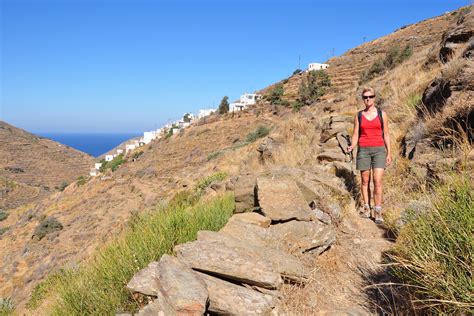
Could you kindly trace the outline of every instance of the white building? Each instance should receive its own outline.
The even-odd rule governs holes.
[[[99,170],[101,168],[102,164],[103,163],[98,162],[100,163],[95,163],[94,169],[95,168],[97,170]]]
[[[173,127],[171,130],[171,134],[173,135],[179,132],[180,128],[176,127]]]
[[[120,154],[118,155],[123,154],[123,149],[117,149],[117,154]]]
[[[198,119],[200,119],[204,117],[208,116],[216,111],[216,109],[201,109],[200,111],[199,109]]]
[[[134,149],[138,147],[135,143],[131,144],[126,144],[125,152],[128,153],[129,151],[133,151]]]
[[[95,169],[91,169],[90,172],[90,176],[94,177],[98,175],[99,173],[99,171],[98,170],[94,168]]]
[[[250,105],[254,105],[261,97],[260,95],[256,94],[250,94],[246,93],[242,95],[241,94],[239,102],[234,102],[229,104],[229,111],[232,112],[238,111],[242,110],[246,108]]]
[[[156,131],[151,131],[147,132],[144,132],[143,138],[141,139],[145,144],[149,144],[151,142],[155,139],[156,139]]]
[[[108,162],[113,160],[114,156],[112,155],[106,155],[105,157],[105,161],[107,161]]]
[[[310,63],[308,66],[307,72],[308,71],[319,70],[323,69],[327,69],[329,66],[328,64],[314,63]]]

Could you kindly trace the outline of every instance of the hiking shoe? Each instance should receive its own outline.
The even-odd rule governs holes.
[[[359,215],[364,218],[369,218],[371,217],[371,213],[370,206],[367,204],[365,205],[359,209]]]
[[[384,222],[382,215],[382,211],[381,207],[376,207],[374,208],[375,218],[375,223],[378,225],[383,224]]]

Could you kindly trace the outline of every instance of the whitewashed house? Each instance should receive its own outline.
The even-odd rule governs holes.
[[[328,64],[314,63],[310,63],[307,70],[308,72],[310,71],[317,70],[326,69],[330,66]]]
[[[171,134],[173,135],[178,133],[180,129],[179,127],[173,127],[171,130]]]
[[[215,110],[217,109],[200,109],[198,115],[198,119],[200,119],[204,117],[208,116],[217,111]]]
[[[186,128],[190,126],[191,124],[191,122],[184,122],[182,125],[183,128]]]
[[[118,155],[123,154],[124,150],[123,152],[123,149],[117,149],[117,154],[120,154]]]
[[[149,144],[150,143],[154,140],[155,140],[157,135],[156,136],[156,131],[151,131],[147,132],[144,132],[143,138],[142,139],[145,144]]]
[[[99,170],[101,168],[102,164],[100,161],[99,163],[95,163],[94,168],[94,169]]]
[[[138,147],[139,146],[135,146],[137,145],[133,143],[134,144],[126,144],[125,152],[127,153],[134,150],[134,149]]]
[[[240,96],[240,100],[238,102],[234,102],[229,104],[229,112],[234,112],[242,110],[248,107],[248,106],[256,104],[256,103],[261,97],[261,95],[255,94],[250,94],[246,93]]]
[[[98,175],[99,173],[99,172],[96,168],[92,168],[94,169],[91,169],[89,175],[90,173],[90,176],[94,177]]]
[[[105,157],[105,161],[107,161],[108,162],[113,160],[114,159],[114,155],[106,155]]]

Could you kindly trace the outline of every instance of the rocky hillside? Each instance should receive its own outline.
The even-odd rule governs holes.
[[[38,201],[48,195],[61,189],[66,185],[74,181],[80,176],[86,176],[94,162],[94,158],[86,154],[62,144],[37,136],[3,122],[0,123],[0,209],[12,209],[21,205]]]
[[[321,255],[319,250],[306,263],[311,270],[311,280],[318,279],[302,290],[305,295],[293,295],[299,291],[290,284],[282,285],[283,301],[281,309],[311,311],[315,301],[329,311],[339,307],[343,309],[361,303],[361,290],[356,287],[364,282],[357,272],[368,259],[372,265],[380,265],[382,250],[388,249],[388,242],[375,226],[360,233],[357,228],[364,227],[353,216],[358,198],[353,169],[344,150],[346,136],[351,133],[353,116],[360,107],[359,90],[362,84],[373,85],[378,92],[380,106],[389,114],[395,165],[387,170],[386,210],[395,214],[405,207],[415,195],[407,189],[418,189],[431,178],[442,178],[444,172],[452,170],[466,162],[445,149],[451,146],[448,130],[472,136],[472,47],[473,13],[466,9],[461,10],[405,27],[385,37],[366,43],[330,60],[328,72],[333,84],[323,97],[295,113],[289,108],[273,105],[266,101],[237,115],[213,116],[173,137],[156,141],[140,149],[115,171],[71,186],[28,208],[19,209],[5,221],[10,228],[0,239],[0,249],[4,255],[0,268],[0,297],[13,297],[21,311],[34,286],[52,272],[64,266],[72,266],[88,257],[104,241],[118,233],[133,213],[154,205],[212,173],[222,171],[231,176],[227,188],[235,191],[238,208],[247,201],[252,204],[255,200],[247,194],[255,178],[265,187],[266,181],[280,179],[284,186],[293,188],[293,196],[286,199],[284,194],[268,190],[271,201],[290,208],[296,197],[302,195],[311,218],[293,218],[325,228],[336,242]],[[290,101],[298,99],[298,86],[307,74],[299,74],[284,80],[284,98]],[[58,229],[42,238],[32,238],[36,228],[49,217],[59,222]],[[386,62],[396,46],[402,52],[407,44],[412,52],[395,64]],[[270,135],[262,141],[248,136],[260,126],[270,128]],[[285,219],[266,214],[274,226]],[[374,70],[378,61],[389,67],[383,71]],[[223,187],[216,185],[207,195],[215,194]],[[354,251],[355,247],[369,257],[364,259]],[[247,198],[237,200],[241,192],[243,187]],[[260,91],[267,95],[272,86]],[[335,295],[325,299],[325,292]],[[374,247],[365,246],[367,239]],[[187,245],[180,248],[185,253]],[[405,193],[406,199],[398,198]],[[267,208],[276,208],[270,203]],[[340,293],[341,287],[348,289]],[[363,73],[372,69],[373,73]]]

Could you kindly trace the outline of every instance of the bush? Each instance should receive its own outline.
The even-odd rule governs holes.
[[[207,188],[215,181],[219,182],[224,180],[227,176],[227,173],[223,172],[217,172],[212,175],[205,178],[198,182],[198,183],[194,189],[196,193],[200,193],[203,192]]]
[[[124,233],[104,247],[86,264],[76,269],[67,269],[56,278],[47,279],[46,289],[41,290],[48,292],[48,297],[55,299],[52,305],[52,310],[44,313],[50,315],[109,315],[124,311],[135,312],[142,303],[124,286],[137,271],[147,266],[150,262],[158,260],[165,253],[172,254],[175,245],[195,240],[199,230],[211,230],[216,231],[223,227],[233,212],[234,206],[234,198],[232,194],[226,194],[213,199],[190,204],[186,193],[166,205],[160,206],[153,210],[134,215]]]
[[[135,160],[139,158],[144,152],[142,151],[135,151],[131,156],[130,158],[133,160]]]
[[[59,231],[63,229],[63,225],[54,217],[46,217],[35,229],[32,238],[38,240],[38,241],[44,238],[46,235],[56,231]]]
[[[321,69],[322,70],[314,70],[309,72],[306,78],[301,81],[299,88],[299,94],[298,101],[303,104],[307,104],[308,105],[316,101],[323,95],[326,93],[327,88],[331,86],[331,82],[329,77],[325,70]]]
[[[380,59],[374,62],[371,67],[361,74],[359,84],[367,82],[378,76],[388,70],[392,69],[399,64],[406,60],[412,55],[413,51],[410,46],[406,46],[401,51],[399,46],[392,46],[385,55],[384,59]]]
[[[119,166],[125,162],[124,158],[124,154],[119,154],[111,161],[106,162],[105,160],[101,161],[102,162],[102,166],[100,168],[100,172],[104,172],[108,169],[110,169],[114,172]]]
[[[296,75],[301,73],[303,71],[300,69],[296,69],[293,73],[293,75]]]
[[[253,142],[259,138],[262,138],[268,135],[270,131],[270,129],[264,126],[259,126],[255,131],[248,134],[246,138],[246,142],[249,143]]]
[[[391,257],[395,263],[392,267],[392,273],[404,283],[413,296],[413,303],[416,308],[420,308],[428,314],[451,314],[466,315],[471,314],[474,307],[474,298],[473,293],[474,285],[472,272],[474,249],[474,243],[472,234],[474,230],[474,201],[473,197],[474,187],[473,182],[468,179],[459,179],[452,184],[437,189],[437,194],[433,209],[429,212],[422,213],[412,219],[402,229]]]
[[[14,305],[12,300],[10,299],[12,298],[0,298],[0,315],[8,315],[14,312]]]
[[[209,155],[208,153],[207,160],[209,161],[216,158],[220,156],[224,153],[224,151],[218,150],[213,152],[212,151]]]
[[[274,88],[272,89],[270,93],[267,97],[266,99],[272,104],[276,105],[280,105],[282,101],[282,97],[284,93],[284,87],[282,83],[278,83],[280,84],[276,84]]]
[[[0,228],[0,236],[1,236],[6,232],[8,231],[9,227],[2,227],[4,228]]]
[[[80,186],[85,184],[86,182],[86,180],[84,176],[81,176],[77,178],[76,181],[77,185]]]
[[[225,114],[229,112],[229,107],[228,96],[224,96],[220,103],[218,110],[219,114]]]
[[[58,188],[59,191],[64,191],[65,189],[68,185],[68,183],[66,182],[62,182],[60,186]]]
[[[2,210],[0,210],[0,221],[2,221],[8,218],[9,214],[6,212]]]

